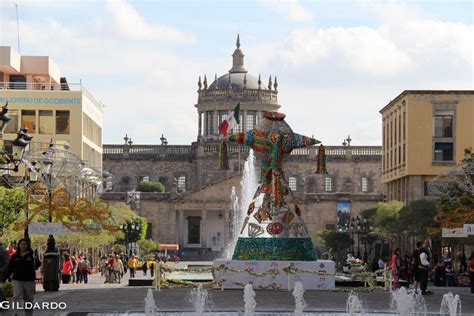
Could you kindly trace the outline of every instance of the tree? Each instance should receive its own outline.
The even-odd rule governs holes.
[[[319,237],[322,242],[328,250],[331,249],[334,256],[336,262],[340,262],[342,258],[344,258],[345,251],[352,245],[353,241],[348,233],[339,232],[334,230],[324,230],[319,233]]]
[[[23,214],[23,207],[26,202],[26,198],[24,192],[20,189],[10,189],[0,186],[0,235],[3,235],[5,229],[11,224],[20,218],[21,214]]]
[[[432,181],[430,185],[436,191],[439,198],[439,206],[435,219],[439,222],[441,227],[447,228],[462,227],[463,224],[474,222],[474,153],[470,148],[465,150],[465,155],[461,163],[450,170],[450,171],[439,176]]]
[[[152,240],[142,240],[138,242],[138,246],[139,244],[141,254],[144,255],[152,254],[159,250],[159,246],[160,244]]]
[[[374,221],[374,225],[376,229],[385,235],[391,235],[400,233],[402,229],[399,224],[398,219],[400,211],[403,207],[403,203],[398,201],[393,200],[385,203],[379,203],[375,214]]]
[[[161,193],[165,192],[165,188],[163,184],[161,182],[157,182],[143,181],[139,183],[136,189],[137,191],[144,192],[157,192]]]
[[[398,226],[403,227],[409,236],[412,236],[422,238],[426,237],[428,234],[428,229],[438,226],[434,219],[437,210],[436,208],[436,204],[434,201],[421,199],[412,201],[406,206],[401,209],[399,213]]]

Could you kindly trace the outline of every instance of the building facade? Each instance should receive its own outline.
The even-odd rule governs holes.
[[[398,200],[407,203],[413,200],[432,197],[435,193],[430,190],[429,182],[438,175],[449,170],[464,158],[464,149],[474,146],[474,91],[434,91],[406,90],[399,95],[381,110],[383,125],[383,138],[382,181],[387,187],[387,199],[392,200]]]
[[[101,104],[80,84],[74,84],[68,83],[65,77],[61,77],[60,68],[47,56],[21,56],[12,47],[0,46],[0,105],[4,105],[8,101],[10,121],[4,135],[4,141],[13,140],[20,127],[26,127],[33,137],[32,146],[36,142],[47,143],[52,140],[60,144],[67,144],[72,151],[85,161],[89,167],[102,169],[102,118],[103,112]]]
[[[233,214],[231,210],[231,194],[233,186],[240,195],[242,174],[249,150],[246,146],[228,144],[230,170],[219,170],[218,165],[219,138],[217,128],[228,112],[240,102],[240,124],[233,132],[252,129],[260,119],[263,111],[275,111],[279,109],[278,98],[278,83],[276,78],[270,78],[265,86],[259,76],[253,76],[245,69],[242,50],[238,39],[231,70],[220,77],[216,75],[212,84],[208,85],[206,75],[198,81],[198,101],[195,107],[198,111],[197,141],[189,145],[169,145],[163,136],[161,145],[133,145],[126,136],[124,144],[104,145],[104,169],[114,175],[108,186],[109,191],[102,196],[111,201],[125,201],[141,181],[158,181],[164,184],[166,193],[132,193],[140,198],[135,204],[140,214],[148,219],[150,237],[161,243],[177,243],[185,253],[207,253],[212,257],[223,251],[231,236],[231,221]],[[385,198],[381,181],[381,146],[351,146],[350,142],[344,146],[326,146],[328,175],[316,174],[318,151],[317,147],[296,149],[286,160],[286,174],[290,187],[300,202],[304,219],[314,243],[320,245],[316,234],[323,229],[345,229],[349,218],[358,214],[362,210],[374,207]]]

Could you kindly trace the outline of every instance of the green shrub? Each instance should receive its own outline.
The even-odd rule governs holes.
[[[140,182],[137,187],[136,190],[142,192],[158,192],[162,193],[165,192],[165,188],[163,184],[159,182]]]

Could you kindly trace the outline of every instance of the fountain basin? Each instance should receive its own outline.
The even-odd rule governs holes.
[[[309,290],[329,290],[335,288],[335,262],[328,260],[304,261],[247,261],[219,259],[214,261],[215,275],[214,283],[213,287],[217,289],[243,289],[246,284],[251,283],[253,284],[254,289],[294,289],[295,282],[299,281],[303,283],[304,289]]]
[[[233,260],[270,260],[289,261],[315,261],[316,259],[313,248],[313,244],[310,238],[251,238],[239,237],[234,251]]]

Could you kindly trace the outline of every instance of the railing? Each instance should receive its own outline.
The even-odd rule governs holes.
[[[210,101],[214,101],[218,99],[225,101],[230,101],[235,99],[249,101],[265,101],[277,104],[277,97],[278,91],[271,90],[247,89],[214,89],[210,90],[209,89],[205,90],[198,91],[198,103],[204,103]]]
[[[82,91],[92,102],[100,111],[102,111],[102,107],[101,103],[97,101],[89,91],[80,83],[57,83],[53,82],[49,83],[25,82],[0,82],[0,90],[31,90],[48,92],[49,91],[55,92],[68,91]]]
[[[162,158],[171,157],[194,157],[195,151],[200,145],[196,146],[188,145],[103,145],[103,153],[105,157],[118,158],[127,156],[132,159],[135,157],[150,158],[158,157]],[[326,146],[326,158],[329,160],[347,159],[358,160],[380,160],[382,157],[382,149],[378,146]],[[319,147],[313,148],[309,147],[307,148],[296,148],[290,153],[290,158],[306,157],[315,159],[319,153]],[[217,155],[219,151],[219,142],[201,144],[203,152],[207,155]],[[232,144],[227,144],[227,150],[229,154],[236,153],[248,154],[250,148],[244,145]]]

